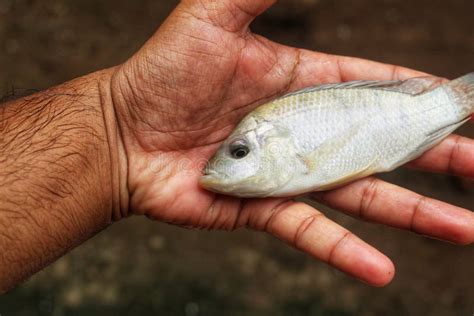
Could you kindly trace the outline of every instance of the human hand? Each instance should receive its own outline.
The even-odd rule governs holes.
[[[267,232],[351,275],[375,286],[386,285],[394,276],[394,267],[390,260],[379,252],[308,205],[288,199],[240,199],[214,194],[199,187],[198,182],[204,162],[210,157],[243,116],[260,104],[292,91],[320,83],[367,79],[380,80],[402,79],[421,74],[408,69],[352,58],[328,55],[279,45],[250,32],[248,26],[253,19],[273,4],[274,0],[188,0],[181,3],[156,33],[136,55],[115,70],[111,83],[111,91],[127,159],[127,185],[130,196],[130,209],[135,214],[142,214],[154,219],[193,228],[230,230],[245,227]],[[474,242],[474,214],[451,205],[430,199],[374,178],[361,180],[339,189],[313,195],[322,202],[359,217],[462,244]],[[474,178],[474,141],[457,136],[452,136],[413,163],[418,167],[434,171],[449,172],[468,177]]]

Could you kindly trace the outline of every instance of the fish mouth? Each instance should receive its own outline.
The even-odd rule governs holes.
[[[217,176],[217,174],[204,174],[204,175],[200,177],[198,182],[201,187],[205,189],[213,192],[220,193],[220,191],[216,190],[220,183],[221,185],[221,181]]]
[[[203,176],[208,176],[212,175],[216,176],[217,174],[217,172],[212,169],[211,168],[209,164],[207,164],[203,171]]]
[[[199,178],[199,182],[200,186],[208,190],[215,191],[215,187],[221,182],[218,173],[208,167],[206,167],[203,171],[203,175]]]

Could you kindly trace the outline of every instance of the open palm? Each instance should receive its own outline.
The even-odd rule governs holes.
[[[287,199],[244,200],[214,194],[199,187],[198,182],[202,167],[243,116],[260,104],[294,90],[319,83],[366,79],[393,80],[418,75],[415,71],[358,59],[328,55],[279,45],[250,32],[248,26],[253,18],[273,4],[274,0],[190,0],[182,2],[145,46],[132,58],[117,69],[112,82],[112,93],[128,161],[128,183],[131,210],[136,214],[143,214],[158,220],[194,228],[231,230],[243,226],[268,232],[315,257],[373,285],[384,285],[393,278],[394,269],[390,260],[343,228],[332,222],[310,206]],[[340,189],[315,195],[321,201],[354,215],[367,219],[464,244],[474,242],[474,217],[469,211],[427,198],[370,177]],[[472,140],[453,136],[418,160],[417,165],[436,171],[449,171],[470,177],[474,177],[474,145]]]

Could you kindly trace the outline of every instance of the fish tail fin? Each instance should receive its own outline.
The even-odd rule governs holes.
[[[474,114],[474,72],[471,73],[451,81],[446,84],[454,93],[454,97],[457,103],[460,108],[460,113],[462,117],[467,117]]]

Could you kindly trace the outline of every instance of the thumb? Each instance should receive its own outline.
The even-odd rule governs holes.
[[[261,14],[275,3],[277,0],[189,0],[182,3],[192,11],[192,14],[199,18],[207,21],[227,31],[238,33],[246,30],[255,17]]]

